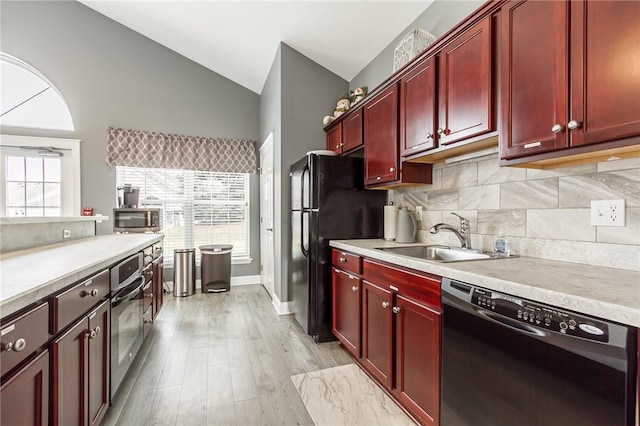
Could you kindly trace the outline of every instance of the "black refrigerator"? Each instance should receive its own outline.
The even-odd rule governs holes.
[[[362,158],[355,158],[309,154],[290,167],[290,237],[289,281],[292,294],[294,315],[297,322],[317,342],[336,340],[331,331],[331,248],[328,241],[338,239],[383,238],[383,213],[388,191],[364,189],[364,162]]]

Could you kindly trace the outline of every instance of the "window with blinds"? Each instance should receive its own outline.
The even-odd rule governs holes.
[[[198,171],[126,167],[118,166],[116,170],[117,186],[129,184],[140,188],[140,203],[141,207],[158,208],[162,209],[161,226],[164,236],[165,267],[173,267],[173,249],[194,248],[210,244],[233,244],[232,259],[248,259],[250,246],[249,235],[249,174],[239,173],[223,173]],[[196,262],[200,261],[200,250],[196,250]]]

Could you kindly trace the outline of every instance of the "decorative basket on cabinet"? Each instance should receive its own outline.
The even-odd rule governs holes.
[[[397,46],[394,51],[394,57],[393,70],[394,72],[403,66],[433,43],[437,38],[436,36],[426,31],[419,29],[415,29],[404,36]]]

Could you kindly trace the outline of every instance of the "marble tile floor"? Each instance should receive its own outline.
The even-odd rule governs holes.
[[[313,425],[313,418],[309,414],[292,381],[291,376],[354,363],[349,355],[335,342],[316,344],[302,330],[291,316],[277,316],[269,296],[261,285],[232,287],[230,292],[214,294],[196,294],[182,299],[165,294],[165,305],[126,378],[112,401],[112,406],[102,422],[104,426],[181,425]]]
[[[368,426],[383,425],[416,425],[399,406],[355,364],[345,365],[296,375],[291,378],[316,426],[364,425]]]

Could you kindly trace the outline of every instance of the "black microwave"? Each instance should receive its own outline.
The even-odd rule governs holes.
[[[135,233],[156,232],[160,232],[160,209],[146,208],[117,208],[113,210],[113,216],[114,224],[113,231],[117,233]]]

